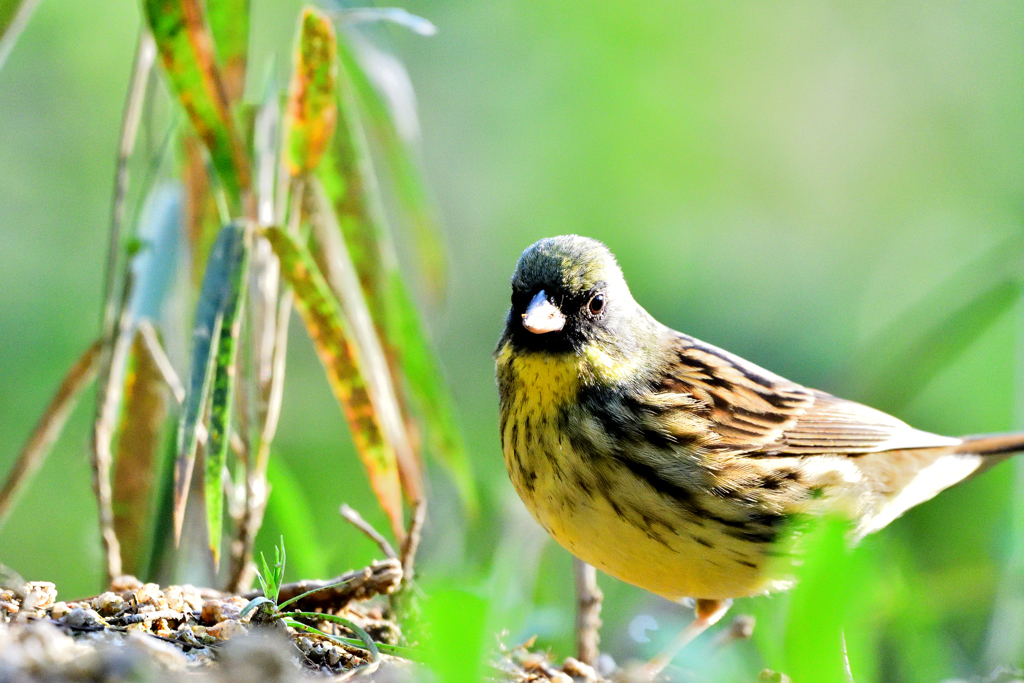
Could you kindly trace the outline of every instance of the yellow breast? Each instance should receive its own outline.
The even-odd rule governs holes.
[[[581,387],[605,373],[622,373],[621,369],[599,357],[513,352],[507,343],[495,356],[502,395],[501,420],[503,454],[512,483],[534,518],[567,550],[610,575],[670,599],[685,597],[721,598],[755,594],[773,587],[770,579],[764,575],[760,553],[746,543],[694,523],[622,465],[596,462],[592,454],[580,454],[559,425],[560,413],[577,397]]]

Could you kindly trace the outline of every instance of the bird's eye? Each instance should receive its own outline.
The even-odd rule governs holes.
[[[597,292],[591,299],[588,305],[588,309],[591,315],[598,315],[603,310],[605,303],[605,298],[603,294]]]

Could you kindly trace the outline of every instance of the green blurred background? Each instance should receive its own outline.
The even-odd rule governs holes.
[[[920,428],[954,435],[1024,428],[1021,357],[1024,323],[1017,300],[1024,173],[1024,8],[1019,2],[789,3],[410,1],[405,7],[438,25],[432,39],[380,28],[369,35],[405,61],[418,96],[424,167],[445,219],[451,278],[445,301],[423,309],[461,413],[482,498],[480,516],[467,520],[444,472],[431,470],[431,511],[420,567],[426,587],[456,583],[487,598],[490,629],[512,644],[534,634],[561,656],[572,651],[573,598],[570,558],[529,519],[505,476],[497,435],[497,405],[491,353],[506,314],[508,277],[521,250],[540,237],[573,231],[603,240],[617,254],[636,297],[659,320],[806,384],[888,409]],[[4,475],[64,372],[97,334],[120,114],[140,19],[137,1],[44,0],[0,75],[0,477]],[[996,664],[1023,664],[1024,612],[993,628],[994,612],[1024,598],[1024,583],[1012,569],[1024,527],[1024,486],[1015,485],[1015,465],[1005,464],[913,511],[867,542],[843,580],[856,589],[847,641],[857,680],[929,681],[989,672]],[[277,491],[294,490],[305,504],[283,509],[271,500],[262,548],[286,528],[291,578],[332,575],[370,561],[377,550],[335,514],[344,500],[384,527],[341,417],[301,325],[293,325],[292,360],[270,478]],[[65,599],[100,590],[101,562],[86,455],[92,391],[0,535],[0,561],[32,579],[57,581]],[[603,645],[618,660],[647,657],[688,615],[686,610],[601,576],[607,599]],[[773,625],[786,597],[740,601],[736,610],[758,613],[763,637],[711,657],[689,656],[701,676],[732,680],[773,662]],[[252,73],[261,74],[272,53],[287,57],[299,3],[254,0]]]

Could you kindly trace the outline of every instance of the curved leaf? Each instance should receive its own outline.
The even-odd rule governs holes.
[[[261,232],[269,240],[281,262],[282,273],[295,292],[296,304],[327,374],[330,385],[346,416],[357,449],[369,474],[371,484],[383,509],[390,519],[395,536],[400,540],[404,538],[401,491],[395,451],[387,441],[362,372],[354,340],[342,319],[339,305],[307,249],[279,228],[269,228]]]

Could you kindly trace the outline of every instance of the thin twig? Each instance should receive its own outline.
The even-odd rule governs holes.
[[[574,569],[576,581],[577,607],[576,633],[577,651],[577,660],[594,667],[598,657],[599,631],[601,624],[600,614],[602,605],[603,595],[597,584],[595,568],[579,559],[574,557]]]
[[[344,519],[352,524],[378,545],[384,555],[390,559],[399,559],[398,555],[388,541],[354,509],[347,504],[341,504],[339,512]]]
[[[40,2],[40,0],[25,0],[12,21],[8,26],[6,31],[0,37],[0,70],[3,67],[13,48],[21,34],[24,30]]]
[[[137,329],[142,336],[146,349],[176,401],[179,405],[184,402],[186,394],[185,389],[171,363],[169,358],[158,337],[155,328],[149,320],[143,320],[138,323]]]
[[[111,231],[108,248],[106,277],[104,291],[103,326],[104,338],[111,339],[118,319],[117,302],[117,281],[120,270],[117,266],[121,253],[121,235],[124,223],[127,190],[129,178],[128,161],[134,149],[141,120],[149,76],[155,60],[156,48],[151,34],[143,28],[139,36],[132,76],[124,108],[118,154],[111,214]]]
[[[60,434],[68,417],[75,405],[80,392],[96,377],[100,352],[102,344],[98,339],[79,358],[68,372],[25,444],[0,493],[0,525],[25,484],[42,464],[54,442]]]
[[[93,484],[98,506],[98,519],[105,556],[108,582],[122,573],[120,546],[114,526],[113,499],[111,476],[113,458],[112,445],[118,411],[123,397],[125,371],[134,336],[131,323],[131,316],[127,306],[122,306],[122,314],[106,371],[100,378],[96,414],[92,438],[92,460]],[[126,282],[125,301],[131,285],[131,277]]]
[[[406,537],[402,544],[400,560],[401,558],[405,582],[410,582],[414,577],[414,569],[415,559],[420,541],[422,530],[426,517],[426,498],[420,498],[414,505],[410,522]]]
[[[100,353],[97,410],[93,431],[91,460],[94,490],[99,510],[99,523],[105,555],[108,582],[121,573],[120,548],[113,525],[112,494],[110,475],[112,461],[111,442],[115,428],[116,414],[123,394],[123,373],[133,338],[130,314],[126,306],[132,284],[126,268],[120,268],[125,202],[128,183],[128,160],[134,148],[142,114],[147,82],[155,57],[155,44],[150,34],[143,29],[139,36],[132,79],[127,95],[118,150],[117,169],[111,215],[111,231],[109,243],[102,318],[102,348]],[[117,286],[121,273],[125,273],[123,287]]]

